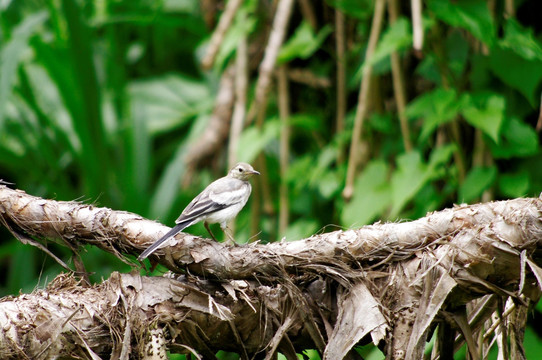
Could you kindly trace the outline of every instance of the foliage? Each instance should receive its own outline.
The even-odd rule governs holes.
[[[327,81],[324,87],[290,78],[288,93],[291,114],[285,126],[278,111],[278,96],[271,90],[263,124],[246,124],[239,143],[239,159],[266,165],[266,187],[255,193],[251,203],[237,218],[237,237],[246,241],[257,232],[263,241],[296,240],[331,225],[352,229],[379,220],[413,219],[456,203],[539,195],[542,184],[539,136],[535,129],[542,81],[542,32],[535,16],[541,5],[533,0],[518,1],[514,16],[505,16],[501,9],[491,11],[485,0],[429,0],[422,12],[425,40],[421,56],[411,49],[413,28],[409,4],[401,5],[402,15],[394,24],[387,20],[373,57],[363,60],[373,15],[372,1],[329,0],[315,3],[316,25],[296,6],[277,63]],[[225,173],[227,145],[223,143],[212,160],[202,163],[186,187],[185,153],[197,143],[208,125],[223,70],[234,61],[240,37],[248,36],[250,54],[249,105],[253,102],[259,64],[267,42],[273,1],[251,1],[244,2],[226,35],[212,70],[204,70],[200,64],[218,16],[195,1],[106,1],[84,2],[73,0],[27,2],[7,0],[0,4],[0,177],[32,194],[64,200],[76,199],[137,213],[171,224],[182,208],[209,182]],[[60,270],[38,251],[15,242],[4,230],[0,247],[0,295],[28,291]],[[340,196],[345,184],[357,95],[363,66],[374,66],[369,114],[362,132],[363,151],[350,202]],[[128,266],[89,247],[82,255],[95,280],[115,269],[128,272]],[[346,64],[346,127],[337,131],[336,68],[339,60]],[[394,96],[390,54],[398,53],[405,83],[406,109],[399,109]],[[346,13],[345,54],[339,59],[333,14],[336,8]],[[281,182],[288,187],[289,224],[283,233],[278,231],[279,189]],[[288,167],[281,177],[280,138],[284,126],[290,127]],[[399,113],[406,115],[414,150],[406,151],[398,118]],[[53,244],[53,251],[68,259],[66,250]],[[190,232],[205,234],[202,227],[195,226]],[[526,342],[536,338],[531,331]]]

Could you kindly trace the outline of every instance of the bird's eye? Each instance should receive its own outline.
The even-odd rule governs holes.
[[[242,170],[244,169],[240,168],[238,170],[240,173],[244,171]]]

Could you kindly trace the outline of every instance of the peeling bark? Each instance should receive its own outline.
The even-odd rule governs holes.
[[[318,348],[325,360],[352,357],[351,347],[372,341],[379,346],[389,359],[422,359],[426,341],[438,326],[442,349],[458,348],[466,339],[472,354],[479,354],[476,343],[482,338],[489,344],[493,338],[508,334],[512,342],[499,341],[503,353],[517,359],[524,358],[522,341],[528,306],[539,299],[542,274],[539,245],[542,240],[541,198],[528,198],[472,205],[463,205],[433,213],[412,222],[377,224],[354,230],[332,232],[289,243],[255,244],[231,247],[182,232],[152,256],[181,277],[175,278],[152,278],[129,274],[114,274],[102,284],[88,288],[76,282],[74,277],[62,275],[43,290],[0,301],[0,358],[70,356],[90,358],[113,353],[112,358],[142,358],[144,353],[164,351],[146,344],[153,338],[172,352],[195,351],[205,358],[212,358],[219,349],[236,351],[244,358],[259,356],[270,358],[278,350],[292,359],[296,351],[306,348]],[[132,214],[78,203],[45,200],[0,185],[0,220],[14,235],[35,245],[51,240],[68,242],[72,248],[85,243],[93,244],[128,261],[126,254],[137,254],[167,231],[167,227]],[[483,326],[493,315],[499,321],[493,329]],[[453,343],[447,334],[458,334]]]

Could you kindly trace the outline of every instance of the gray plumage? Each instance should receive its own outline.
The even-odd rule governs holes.
[[[176,226],[145,250],[138,258],[139,261],[143,260],[159,248],[162,244],[182,230],[202,220],[211,237],[216,240],[207,224],[218,223],[231,241],[233,241],[232,237],[227,231],[227,223],[234,218],[245,205],[251,193],[251,186],[248,180],[253,174],[260,174],[247,163],[239,163],[229,171],[228,175],[217,180],[208,185],[205,189],[188,204],[176,221]]]

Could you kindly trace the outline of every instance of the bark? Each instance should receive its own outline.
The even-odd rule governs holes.
[[[524,358],[522,343],[528,305],[539,300],[542,275],[539,245],[542,239],[541,198],[528,198],[472,205],[463,205],[433,213],[412,222],[377,224],[357,229],[316,235],[296,242],[246,245],[231,247],[182,232],[151,257],[177,274],[162,278],[116,273],[101,284],[87,288],[73,276],[61,275],[44,290],[3,299],[0,303],[0,358],[100,357],[125,358],[144,358],[152,353],[157,357],[167,349],[172,352],[196,352],[205,358],[212,358],[219,349],[236,351],[244,358],[260,357],[272,358],[276,350],[294,359],[295,352],[307,348],[317,348],[325,359],[355,358],[352,347],[372,341],[379,346],[389,359],[422,359],[426,341],[438,327],[439,349],[457,349],[466,339],[472,359],[479,358],[479,347],[507,333],[513,341],[498,341],[502,353],[514,358]],[[0,185],[0,220],[18,239],[43,247],[46,241],[56,240],[69,243],[72,248],[89,243],[113,253],[127,261],[167,231],[167,227],[133,214],[71,202],[45,200]],[[448,334],[459,334],[452,343]]]

